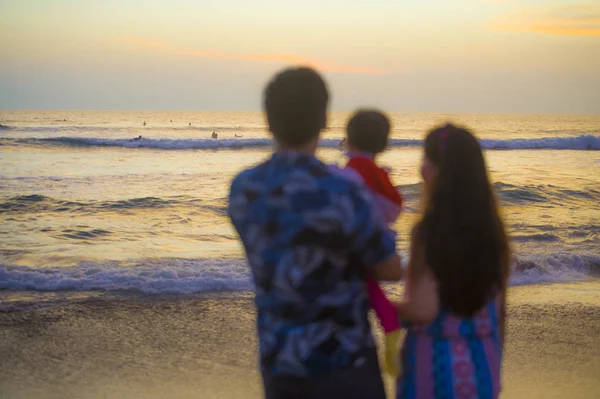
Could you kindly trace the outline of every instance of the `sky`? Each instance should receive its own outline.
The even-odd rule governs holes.
[[[361,106],[379,107],[390,112],[600,113],[600,0],[181,0],[0,0],[0,109],[260,110],[263,87],[272,75],[286,66],[311,65],[322,72],[332,92],[332,110],[348,111]]]

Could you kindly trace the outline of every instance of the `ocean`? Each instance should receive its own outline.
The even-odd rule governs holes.
[[[272,143],[260,112],[152,112],[0,111],[0,399],[70,398],[179,399],[257,399],[263,397],[257,361],[256,316],[249,270],[239,241],[228,220],[226,211],[229,182],[238,172],[269,157]],[[600,389],[597,372],[600,367],[600,193],[600,115],[493,115],[396,113],[390,147],[380,158],[406,199],[407,207],[397,223],[399,251],[406,256],[409,230],[419,216],[421,142],[428,128],[450,120],[470,127],[481,140],[512,243],[514,261],[508,296],[507,339],[503,362],[502,398],[558,399],[562,398],[597,399]],[[317,155],[327,162],[344,164],[344,153],[337,148],[349,114],[332,112]],[[403,284],[389,284],[384,288],[392,298],[400,298]],[[394,381],[384,375],[388,397],[393,397]],[[375,338],[381,343],[381,329],[374,323]]]
[[[238,172],[269,157],[272,143],[261,112],[81,111],[0,111],[0,291],[5,307],[45,300],[60,292],[128,292],[148,294],[184,294],[221,291],[244,292],[253,290],[249,272],[240,243],[225,214],[230,181]],[[393,127],[389,149],[379,159],[391,172],[391,178],[406,198],[407,207],[397,224],[400,251],[406,255],[408,234],[419,213],[421,142],[428,128],[448,120],[469,127],[481,141],[512,241],[515,267],[510,283],[516,285],[585,280],[600,274],[600,115],[533,115],[392,113]],[[344,154],[336,147],[343,136],[348,113],[332,113],[317,154],[327,162],[344,163]],[[210,139],[213,131],[218,134],[218,139]]]

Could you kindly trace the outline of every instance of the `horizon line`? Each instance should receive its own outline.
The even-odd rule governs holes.
[[[28,108],[14,108],[8,109],[0,108],[0,112],[188,112],[211,113],[264,113],[264,110],[249,109],[243,110],[222,109],[218,110],[203,109],[74,109]],[[390,111],[377,107],[373,107],[385,113],[394,114],[394,113],[415,114],[460,114],[483,115],[489,114],[492,115],[573,115],[600,116],[600,112],[596,113],[574,112],[517,112],[495,111],[429,111],[407,110],[396,110]],[[328,110],[328,113],[350,113],[362,108],[358,107],[350,110]]]

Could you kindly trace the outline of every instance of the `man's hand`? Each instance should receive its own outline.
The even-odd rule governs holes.
[[[396,254],[382,262],[376,265],[372,269],[376,280],[385,281],[398,281],[402,279],[403,273],[401,261],[400,257]]]

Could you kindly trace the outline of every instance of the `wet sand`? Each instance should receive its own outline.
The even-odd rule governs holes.
[[[5,311],[0,313],[0,399],[67,398],[95,399],[104,398],[260,398],[262,393],[257,366],[256,339],[254,325],[254,308],[251,295],[237,293],[186,297],[148,297],[136,295],[97,295],[68,303],[57,302],[51,305],[17,312]],[[508,335],[505,355],[502,398],[552,399],[557,398],[590,399],[600,397],[600,281],[577,283],[516,287],[510,289]]]

